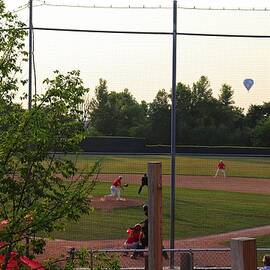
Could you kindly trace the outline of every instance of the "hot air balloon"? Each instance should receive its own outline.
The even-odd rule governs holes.
[[[250,90],[254,83],[255,82],[251,79],[245,79],[243,82],[244,85],[248,91]]]

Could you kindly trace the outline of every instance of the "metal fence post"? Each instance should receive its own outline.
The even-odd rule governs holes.
[[[193,268],[193,256],[191,252],[189,251],[181,253],[180,258],[181,258],[180,261],[180,269],[183,270],[192,270]]]
[[[94,268],[93,264],[94,266],[93,259],[93,251],[91,248],[90,253],[90,269],[92,270],[94,269],[93,266]]]

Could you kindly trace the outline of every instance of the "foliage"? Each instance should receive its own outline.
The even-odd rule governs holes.
[[[37,248],[42,249],[42,243],[32,238],[35,234],[43,232],[50,233],[57,229],[62,229],[66,220],[78,221],[81,215],[89,213],[90,209],[88,201],[89,193],[93,190],[95,182],[91,180],[93,174],[98,173],[99,163],[95,164],[88,174],[80,175],[80,180],[65,182],[64,179],[71,179],[78,175],[75,163],[67,159],[58,158],[53,152],[57,150],[66,151],[74,151],[84,136],[83,124],[81,120],[81,113],[78,109],[78,105],[82,102],[82,97],[87,90],[83,87],[82,82],[77,71],[70,72],[65,76],[56,71],[54,80],[44,80],[48,88],[45,94],[36,98],[36,105],[30,111],[26,111],[21,108],[13,105],[13,109],[2,115],[0,123],[1,128],[0,141],[0,201],[1,207],[0,214],[1,220],[8,220],[8,224],[0,233],[1,240],[5,242],[6,253],[8,257],[12,250],[17,249],[24,254],[27,246],[22,246],[21,240],[31,237],[31,243],[34,247],[33,251],[37,254]],[[17,248],[20,243],[20,249]]]
[[[257,125],[254,130],[253,137],[254,135],[254,144],[260,146],[270,146],[270,117],[266,118],[268,119],[262,120],[257,124]]]
[[[152,142],[154,144],[162,143],[166,144],[170,142],[170,111],[169,96],[164,89],[159,91],[158,92],[155,98],[152,103],[149,104],[149,125],[148,140]]]
[[[250,128],[254,128],[260,121],[264,120],[269,117],[270,117],[270,102],[266,102],[262,104],[264,105],[251,105],[248,110],[245,121],[246,121],[246,125],[250,127]]]
[[[233,100],[233,96],[234,92],[231,87],[232,86],[226,85],[228,84],[223,84],[221,90],[220,88],[220,92],[219,101],[225,106],[229,106],[234,104],[235,102]]]
[[[84,248],[77,250],[75,248],[71,248],[69,252],[69,256],[66,261],[61,258],[56,260],[49,260],[46,264],[46,268],[53,270],[63,269],[67,270],[77,268],[87,268],[95,270],[100,270],[104,269],[113,270],[120,270],[119,260],[118,256],[114,255],[115,254],[110,255],[106,253],[100,253],[93,250],[88,250]]]
[[[89,117],[90,127],[91,132],[90,135],[94,135],[96,134],[103,135],[116,136],[120,135],[127,136],[132,136],[137,135],[136,129],[134,129],[135,126],[139,128],[145,118],[146,107],[145,103],[139,104],[137,102],[127,89],[120,93],[112,92],[109,93],[107,87],[107,81],[100,79],[99,86],[96,87],[95,92],[95,98],[88,102],[86,107],[86,111]]]
[[[96,269],[97,270],[103,270],[104,268],[112,270],[120,270],[121,268],[120,269],[119,259],[115,256],[110,256],[105,253],[103,253],[95,255]]]
[[[63,229],[66,221],[78,221],[83,214],[88,214],[91,210],[88,200],[89,193],[93,190],[95,183],[95,176],[99,170],[99,162],[96,162],[92,168],[87,174],[79,175],[74,162],[70,160],[57,157],[55,153],[58,150],[65,151],[73,151],[77,149],[80,141],[85,137],[84,124],[82,120],[82,112],[79,108],[88,89],[83,86],[79,71],[73,71],[64,75],[55,70],[55,78],[43,80],[47,89],[44,95],[36,96],[31,110],[25,110],[21,104],[16,103],[16,94],[18,90],[25,81],[18,81],[16,74],[21,72],[20,61],[24,61],[27,54],[24,50],[24,39],[26,32],[20,29],[25,26],[18,21],[16,16],[5,11],[4,2],[0,0],[0,24],[5,31],[0,31],[0,151],[0,220],[5,222],[0,230],[1,248],[1,253],[5,255],[5,260],[1,268],[5,270],[13,250],[18,252],[18,256],[29,253],[29,247],[32,247],[32,255],[42,253],[45,243],[44,238],[35,239],[35,234],[44,232],[50,233],[57,229]]]
[[[21,68],[19,64],[23,61],[27,61],[27,54],[24,50],[25,45],[24,42],[24,38],[26,35],[26,31],[21,29],[26,25],[19,21],[15,15],[10,12],[5,11],[5,7],[4,2],[0,0],[0,23],[1,29],[5,29],[8,31],[1,31],[0,34],[0,90],[1,100],[4,99],[7,103],[11,102],[18,89],[18,80],[16,74],[21,72]],[[26,83],[23,80],[22,83]]]
[[[176,141],[178,145],[230,145],[251,146],[256,144],[252,138],[253,130],[259,121],[270,114],[268,102],[261,106],[253,104],[245,117],[242,109],[234,105],[233,97],[234,91],[231,86],[224,84],[222,85],[218,99],[213,97],[213,91],[210,86],[210,82],[206,76],[201,76],[198,81],[191,86],[180,83],[177,84],[176,95]],[[121,92],[109,92],[107,82],[101,79],[99,85],[95,90],[95,97],[87,103],[87,116],[89,120],[88,134],[94,136],[130,136],[145,137],[148,144],[170,144],[171,113],[171,94],[167,93],[165,89],[159,90],[152,102],[148,103],[143,101],[139,105],[127,89]]]

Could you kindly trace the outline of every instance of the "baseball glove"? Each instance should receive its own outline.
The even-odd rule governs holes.
[[[127,187],[128,187],[128,184],[125,184],[122,186]]]

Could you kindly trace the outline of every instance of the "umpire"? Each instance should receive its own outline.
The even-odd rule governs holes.
[[[140,194],[142,190],[143,186],[148,186],[148,178],[146,172],[143,177],[141,179],[141,184],[138,191],[138,194]]]

